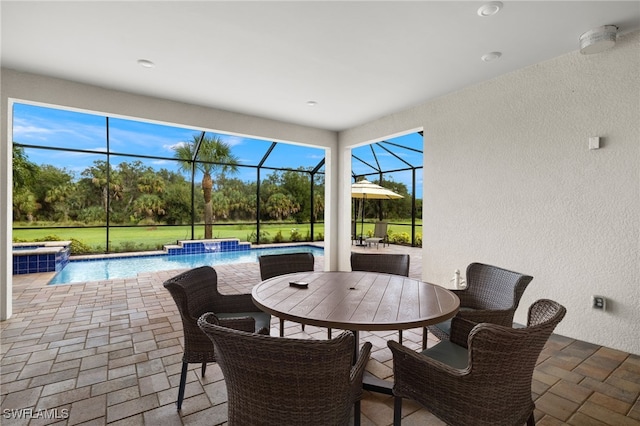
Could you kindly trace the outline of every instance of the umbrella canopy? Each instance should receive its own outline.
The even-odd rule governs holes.
[[[368,199],[372,200],[377,199],[396,199],[403,198],[403,196],[381,186],[368,181],[363,179],[353,184],[351,188],[352,198],[365,200]],[[363,242],[364,212],[364,200],[361,204],[361,226],[360,241],[359,245],[364,245]]]
[[[352,198],[365,199],[394,199],[403,198],[403,196],[381,186],[370,182],[364,179],[353,184],[352,185],[351,190]]]

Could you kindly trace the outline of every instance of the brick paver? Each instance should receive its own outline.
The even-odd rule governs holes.
[[[182,354],[182,325],[175,303],[161,283],[181,270],[141,274],[135,278],[52,286],[44,285],[52,277],[50,273],[13,276],[14,317],[0,323],[1,343],[0,407],[3,411],[1,424],[165,424],[169,425],[220,424],[226,422],[226,390],[219,366],[210,365],[204,378],[200,377],[198,365],[190,364],[182,413],[175,409]],[[536,417],[540,424],[578,424],[587,420],[607,424],[640,424],[640,357],[554,335],[545,348],[534,377],[533,391],[538,400]],[[216,265],[221,291],[229,293],[247,293],[259,280],[258,263]],[[386,345],[387,340],[397,338],[397,331],[387,332],[361,333],[361,339],[371,341],[374,347],[368,370],[380,378],[392,380],[392,356]],[[391,397],[367,392],[362,404],[363,425],[387,425],[392,423],[393,401]],[[405,402],[403,409],[407,424],[441,425],[440,421],[415,403]],[[397,246],[363,249],[354,246],[354,250],[371,250],[379,252],[411,252],[411,277],[420,278],[421,250]],[[298,324],[286,322],[286,336],[326,339],[326,330],[308,325],[303,332]],[[422,330],[405,330],[404,344],[415,349],[421,346]],[[272,323],[272,335],[278,335],[279,323],[275,317]],[[323,257],[316,257],[316,269],[323,269]],[[28,422],[23,416],[35,417]]]

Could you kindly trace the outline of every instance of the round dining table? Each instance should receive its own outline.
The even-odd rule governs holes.
[[[455,294],[443,287],[402,276],[380,273],[356,271],[347,272],[335,271],[314,271],[283,275],[265,280],[253,287],[252,296],[255,306],[283,320],[288,320],[304,324],[352,331],[356,338],[355,359],[359,348],[359,331],[401,330],[427,326],[438,323],[453,317],[458,312],[460,301]],[[376,385],[370,385],[369,389],[389,393],[388,386],[383,383],[384,390],[376,389]]]

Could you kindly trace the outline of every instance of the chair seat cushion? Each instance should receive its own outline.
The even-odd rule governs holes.
[[[256,312],[248,312],[226,313],[216,313],[215,315],[219,318],[228,318],[249,317],[253,317],[255,320],[255,326],[256,332],[263,328],[269,329],[270,325],[271,315],[267,313],[255,311]]]
[[[448,340],[443,340],[431,348],[428,348],[420,353],[424,355],[458,369],[465,369],[468,365],[468,350],[465,348],[452,343]]]

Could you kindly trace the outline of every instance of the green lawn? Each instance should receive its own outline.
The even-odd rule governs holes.
[[[149,226],[145,227],[111,228],[109,232],[110,252],[159,250],[166,244],[175,244],[177,240],[191,240],[191,226]],[[99,253],[106,251],[106,228],[86,228],[46,229],[13,229],[13,241],[39,241],[55,239],[64,240],[75,239],[88,248],[87,251]],[[261,224],[261,242],[275,242],[306,241],[310,232],[310,224],[278,223]],[[213,229],[214,238],[237,238],[241,241],[248,241],[255,238],[256,228],[254,224],[249,225],[235,224],[214,224]],[[409,221],[395,221],[388,228],[391,233],[410,233],[411,229]],[[324,224],[314,224],[314,240],[324,240]],[[196,225],[194,239],[203,239],[204,229],[203,225]],[[373,233],[374,224],[365,222],[364,227],[364,235]],[[360,222],[356,230],[360,233]],[[417,228],[416,233],[421,233],[421,229]],[[393,225],[400,222],[404,225]]]

